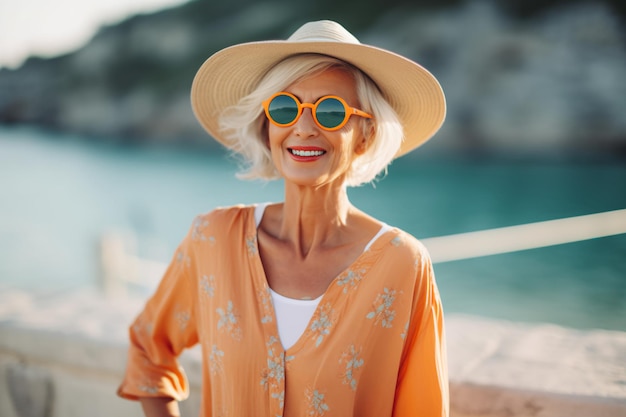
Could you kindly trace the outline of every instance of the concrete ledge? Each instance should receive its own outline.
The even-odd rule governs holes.
[[[459,383],[451,382],[450,392],[451,398],[451,417],[600,417],[626,417],[626,404],[623,400],[583,396],[556,394],[543,391],[533,391],[510,388],[499,386],[490,386],[467,383]]]
[[[458,382],[567,395],[577,395],[582,397],[613,398],[626,402],[626,332],[599,330],[577,330],[549,324],[527,324],[456,315],[448,317],[447,328],[450,374],[451,380]]]
[[[583,331],[542,324],[534,325],[490,320],[476,317],[449,315],[447,319],[448,344],[451,386],[451,416],[456,417],[531,417],[626,416],[626,332],[596,330]],[[139,405],[116,397],[115,391],[121,379],[126,360],[127,327],[142,306],[143,299],[108,300],[88,292],[57,295],[35,295],[5,289],[0,296],[0,415],[6,417],[142,416]],[[201,361],[199,348],[184,353],[181,361],[187,372],[192,390],[190,399],[180,404],[184,416],[198,415],[200,401]]]

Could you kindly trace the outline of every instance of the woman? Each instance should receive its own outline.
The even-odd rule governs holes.
[[[188,395],[187,381],[175,358],[186,348],[200,342],[203,356],[202,416],[448,416],[448,389],[443,314],[429,256],[423,246],[411,235],[380,222],[350,204],[346,188],[372,181],[393,159],[407,153],[430,138],[444,122],[446,100],[435,77],[413,62],[385,50],[362,44],[336,22],[322,21],[305,24],[286,41],[256,42],[232,46],[213,55],[200,67],[192,87],[192,102],[196,118],[215,139],[244,157],[247,164],[243,177],[284,179],[285,202],[220,208],[195,219],[156,292],[132,326],[128,369],[118,394],[140,400],[147,416],[178,415],[177,403]]]

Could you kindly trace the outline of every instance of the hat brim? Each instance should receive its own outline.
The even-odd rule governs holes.
[[[443,91],[438,81],[430,72],[418,64],[404,57],[389,51],[369,45],[322,41],[316,42],[262,41],[239,44],[226,48],[216,53],[206,60],[198,71],[193,81],[191,92],[191,103],[196,118],[212,137],[227,147],[232,148],[232,144],[220,133],[218,120],[223,109],[235,104],[243,97],[253,91],[269,69],[289,56],[305,53],[315,53],[331,56],[346,62],[358,68],[370,77],[378,86],[389,103],[396,112],[404,130],[404,139],[396,157],[402,156],[424,143],[436,133],[443,123],[446,112],[446,104]]]

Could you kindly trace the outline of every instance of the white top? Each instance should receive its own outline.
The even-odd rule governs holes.
[[[297,341],[306,329],[323,295],[313,300],[299,299],[293,299],[280,295],[270,288],[270,292],[272,299],[276,317],[279,336],[284,349],[286,350],[292,347]],[[255,221],[258,228],[265,209],[270,203],[262,203],[255,206]],[[383,223],[381,228],[375,236],[369,241],[364,250],[367,251],[379,236],[392,228],[388,225]]]
[[[280,295],[270,288],[270,290],[276,317],[279,336],[284,349],[286,350],[294,345],[306,329],[323,295],[313,300],[297,299],[293,299]]]

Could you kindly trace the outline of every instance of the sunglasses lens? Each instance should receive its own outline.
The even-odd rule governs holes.
[[[285,125],[294,121],[298,114],[298,104],[293,98],[287,95],[278,95],[271,100],[268,107],[269,114],[274,122],[280,125]]]
[[[334,98],[327,98],[317,104],[316,117],[320,125],[326,128],[332,129],[341,125],[344,121],[346,117],[346,110],[342,102]]]

